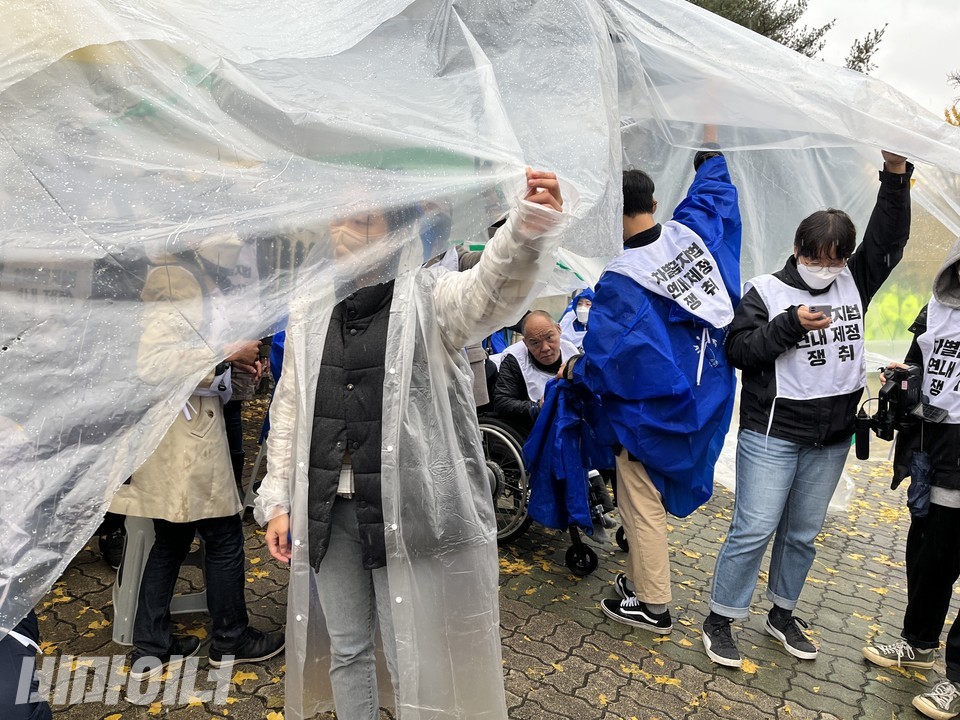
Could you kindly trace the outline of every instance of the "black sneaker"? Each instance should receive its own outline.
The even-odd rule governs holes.
[[[238,645],[234,648],[227,652],[217,650],[211,647],[209,654],[209,663],[211,667],[218,668],[234,664],[264,661],[277,655],[284,650],[285,642],[284,632],[265,633],[253,628],[247,628]]]
[[[630,597],[622,600],[618,599],[605,599],[600,602],[604,614],[612,619],[622,623],[644,628],[658,634],[669,634],[673,628],[670,614],[668,610],[659,614],[651,612],[644,602],[637,599],[635,595],[631,595]]]
[[[712,614],[704,622],[702,630],[702,639],[706,653],[713,662],[724,666],[742,668],[742,660],[735,641],[732,635],[731,626],[734,619]]]
[[[107,564],[116,571],[119,567],[123,557],[125,537],[125,533],[123,528],[119,528],[106,535],[99,536],[98,541],[99,549],[102,557]]]
[[[625,574],[621,572],[616,575],[614,582],[615,588],[621,599],[625,600],[636,595],[628,586],[628,580]]]
[[[818,648],[807,637],[800,628],[808,628],[807,623],[789,613],[778,613],[771,611],[767,617],[765,625],[768,633],[780,641],[789,654],[799,658],[810,660],[815,659],[818,654]]]
[[[144,654],[135,648],[129,657],[130,667],[129,677],[133,680],[138,682],[162,675],[166,671],[175,669],[181,666],[185,660],[197,654],[201,644],[200,639],[194,636],[186,636],[182,637],[175,637],[170,652],[160,657]]]

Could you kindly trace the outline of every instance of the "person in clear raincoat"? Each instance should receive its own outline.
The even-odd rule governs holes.
[[[365,250],[381,258],[351,294],[338,303],[334,288],[303,287],[291,305],[282,376],[272,405],[267,474],[259,492],[255,516],[267,526],[267,543],[274,558],[291,564],[287,626],[286,717],[296,720],[335,706],[339,720],[380,718],[374,640],[378,624],[400,718],[506,718],[499,629],[496,528],[474,405],[471,370],[462,348],[517,320],[537,292],[541,275],[552,268],[561,232],[568,221],[556,176],[528,170],[528,189],[473,269],[457,273],[439,267],[423,268],[419,248],[400,250],[396,241],[397,211],[353,217],[330,227],[334,258],[341,263]],[[377,284],[376,279],[395,274],[397,279]]]

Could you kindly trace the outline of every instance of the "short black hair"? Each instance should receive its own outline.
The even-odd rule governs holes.
[[[854,252],[856,245],[856,229],[852,220],[844,211],[832,208],[812,213],[800,223],[796,231],[794,248],[798,256],[814,260],[824,256],[839,259],[848,259]]]
[[[653,213],[654,207],[654,200],[653,195],[655,188],[653,180],[644,172],[640,170],[632,169],[623,172],[623,189],[624,205],[623,214],[631,217],[643,213]]]

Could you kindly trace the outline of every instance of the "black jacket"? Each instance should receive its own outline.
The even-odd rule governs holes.
[[[387,332],[394,285],[394,281],[359,290],[334,307],[328,327],[318,379],[310,451],[308,502],[308,528],[311,565],[318,570],[329,543],[333,505],[337,496],[341,466],[348,452],[354,476],[354,497],[359,529],[363,567],[367,569],[384,567],[386,559],[381,487],[381,446],[384,369]]]
[[[901,430],[897,437],[894,459],[894,475],[891,487],[895,489],[905,477],[910,476],[910,463],[914,451],[924,451],[929,454],[933,471],[931,479],[931,485],[960,491],[960,424],[934,423],[919,421]],[[925,306],[909,329],[915,335],[904,362],[924,369],[923,355],[916,339],[927,330],[927,307]]]
[[[737,308],[727,336],[726,350],[731,363],[742,371],[742,391],[740,405],[740,428],[765,434],[776,393],[775,362],[778,357],[796,345],[806,334],[799,321],[796,305],[770,320],[768,310],[755,288],[751,288],[744,296]],[[910,217],[909,181],[914,167],[908,163],[906,173],[902,175],[881,171],[879,175],[881,184],[876,203],[860,245],[848,262],[848,266],[858,288],[864,309],[900,260],[909,237]],[[819,446],[846,441],[853,435],[855,417],[862,390],[847,394],[805,401],[777,399],[769,435],[797,444]],[[789,286],[810,292],[812,302],[827,290],[811,290],[801,279],[792,255],[774,276]]]
[[[494,410],[498,416],[525,432],[529,432],[535,423],[540,411],[540,404],[530,400],[525,381],[519,363],[516,358],[508,354],[503,357],[492,398]],[[559,360],[551,366],[544,366],[531,356],[531,360],[535,366],[547,373],[554,374],[559,370],[561,364]]]

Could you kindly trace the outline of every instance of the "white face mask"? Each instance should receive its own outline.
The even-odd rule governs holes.
[[[586,326],[590,310],[590,306],[578,306],[575,311],[576,317],[579,322]]]
[[[815,290],[820,290],[828,288],[836,279],[843,268],[835,270],[821,267],[817,268],[811,268],[798,261],[797,266],[801,278],[808,287]]]

